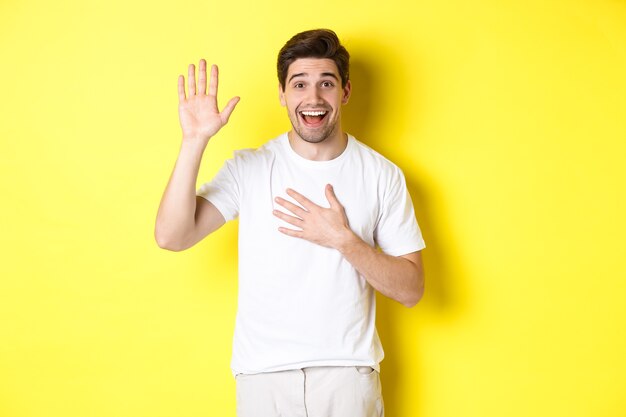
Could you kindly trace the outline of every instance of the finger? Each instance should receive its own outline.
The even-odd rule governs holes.
[[[283,227],[279,227],[278,230],[282,233],[289,236],[299,238],[303,238],[303,233],[300,231],[298,231],[290,229]]]
[[[290,224],[300,228],[300,229],[304,229],[303,228],[304,221],[300,218],[289,215],[278,210],[273,210],[273,215]]]
[[[190,98],[195,95],[196,95],[195,74],[195,66],[192,64],[190,64],[188,70],[188,94],[189,98]]]
[[[179,75],[178,80],[178,92],[179,102],[181,102],[185,101],[186,97],[185,96],[184,81],[184,77],[183,75]]]
[[[327,199],[330,204],[331,208],[338,209],[342,209],[343,207],[337,198],[334,192],[334,189],[331,184],[327,184],[325,190],[325,194]]]
[[[230,116],[240,99],[240,97],[234,97],[229,100],[229,101],[224,108],[221,113],[222,119],[224,124],[228,122]]]
[[[211,96],[215,97],[217,96],[218,84],[218,68],[215,64],[211,66],[211,71],[209,85],[208,95]]]
[[[292,189],[288,188],[286,191],[287,194],[293,198],[299,203],[306,209],[309,211],[313,208],[318,206],[304,196]]]
[[[202,59],[201,59],[199,64],[198,83],[198,94],[201,95],[205,95],[206,93],[206,82],[207,78],[206,65],[206,60]]]
[[[288,201],[282,198],[278,197],[275,198],[276,203],[280,205],[294,214],[299,217],[302,218],[307,214],[307,211],[303,209],[303,208]]]

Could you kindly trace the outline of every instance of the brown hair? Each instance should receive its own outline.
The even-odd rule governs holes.
[[[284,91],[289,66],[296,60],[300,58],[325,58],[332,59],[338,68],[343,88],[349,79],[349,54],[345,48],[341,45],[339,40],[334,31],[327,29],[316,29],[302,32],[295,35],[283,46],[278,55],[277,66],[277,74],[282,90]]]

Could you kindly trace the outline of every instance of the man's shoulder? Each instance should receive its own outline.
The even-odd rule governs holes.
[[[401,172],[400,168],[393,162],[385,156],[371,147],[358,140],[354,136],[350,135],[351,138],[354,144],[355,153],[364,164],[370,168],[389,173]]]

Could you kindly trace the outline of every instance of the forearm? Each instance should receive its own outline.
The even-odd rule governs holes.
[[[193,233],[195,226],[196,200],[196,182],[204,148],[203,144],[183,140],[176,163],[162,198],[157,215],[155,230],[155,237],[160,247],[173,250],[179,250],[186,246],[186,241]]]
[[[415,305],[422,297],[424,290],[424,274],[421,265],[421,261],[416,264],[405,258],[392,256],[379,251],[369,245],[352,232],[340,244],[338,249],[346,259],[374,288],[384,295],[397,301],[408,307]]]

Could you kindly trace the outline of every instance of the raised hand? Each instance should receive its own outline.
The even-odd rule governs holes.
[[[185,95],[184,76],[179,74],[178,81],[179,111],[179,117],[183,135],[183,141],[199,141],[206,146],[207,141],[218,132],[228,121],[231,114],[239,100],[239,97],[232,97],[220,113],[217,103],[218,77],[218,69],[216,65],[211,66],[210,78],[207,92],[207,80],[206,61],[202,58],[199,64],[198,85],[196,90],[195,73],[195,68],[193,64],[189,64],[188,75],[188,96]]]

